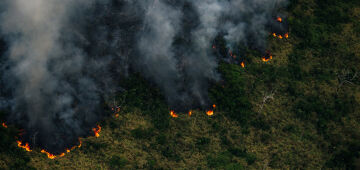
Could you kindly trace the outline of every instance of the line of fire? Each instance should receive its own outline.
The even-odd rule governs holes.
[[[66,149],[65,152],[62,153],[58,155],[53,154],[49,152],[42,148],[40,152],[46,154],[49,159],[53,159],[65,156],[66,154],[71,152],[73,150],[82,146],[82,142],[80,138],[79,137],[78,142],[79,144],[70,148]],[[23,149],[28,152],[32,152],[33,151],[31,148],[30,144],[27,142],[23,142],[19,140],[17,140],[17,145],[18,147]],[[98,125],[96,127],[91,130],[93,131],[95,137],[100,137],[101,127],[102,126]],[[1,123],[1,124],[3,128],[8,128],[8,125],[4,122]],[[19,134],[20,138],[24,133],[23,129],[22,131],[21,129]]]

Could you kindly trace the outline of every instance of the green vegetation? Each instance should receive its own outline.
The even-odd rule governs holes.
[[[341,1],[337,0],[292,0],[288,9],[283,9],[288,12],[290,28],[290,39],[275,39],[269,35],[269,49],[275,57],[267,63],[262,62],[258,52],[240,47],[243,51],[241,56],[245,56],[245,69],[235,64],[220,63],[219,70],[223,76],[224,81],[214,85],[210,90],[211,99],[217,105],[214,116],[210,117],[200,110],[194,110],[193,115],[180,114],[179,118],[170,118],[169,110],[160,91],[151,85],[138,75],[132,75],[128,80],[121,83],[127,91],[116,97],[122,108],[119,117],[111,117],[102,122],[102,131],[99,138],[91,137],[84,139],[82,148],[76,149],[64,157],[54,160],[49,160],[36,149],[32,152],[26,152],[16,146],[15,137],[17,133],[14,127],[4,128],[0,127],[0,169],[29,169],[33,167],[40,169],[87,168],[94,169],[213,169],[359,169],[360,142],[360,1],[356,0]],[[226,52],[224,45],[221,49]]]

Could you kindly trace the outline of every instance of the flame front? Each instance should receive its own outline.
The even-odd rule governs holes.
[[[98,128],[94,128],[92,129],[96,137],[99,137],[101,135],[99,133],[101,132],[101,128],[98,124],[97,127]],[[80,145],[81,147],[81,143],[80,141]]]
[[[282,18],[281,17],[277,17],[277,21],[280,22],[282,22]]]
[[[171,109],[170,114],[172,117],[177,118],[179,116],[172,110]]]
[[[2,124],[2,125],[4,128],[8,128],[8,127],[4,121]]]
[[[212,116],[214,114],[213,110],[210,110],[205,113],[209,116]]]
[[[45,153],[49,159],[54,159],[58,157],[63,157],[67,154],[66,153],[68,153],[75,149],[76,147],[80,148],[82,144],[82,142],[79,137],[79,144],[78,146],[74,146],[70,149],[66,149],[66,152],[62,153],[61,154],[57,156],[54,154],[52,154],[43,149],[42,148],[41,153]]]
[[[30,149],[30,147],[28,143],[24,143],[26,144],[24,145],[23,146],[21,141],[17,141],[18,145],[18,147],[20,147],[24,149],[29,152],[33,150]]]
[[[262,58],[262,61],[267,62],[272,59],[272,55],[271,55],[268,57],[263,56]]]
[[[290,34],[286,33],[283,35],[278,34],[274,33],[272,33],[272,35],[273,37],[281,39],[286,38],[286,39],[290,36],[288,35]]]
[[[188,114],[189,114],[190,117],[192,115],[192,111],[190,110]]]
[[[45,153],[49,159],[54,159],[57,157],[55,155],[48,152],[43,149],[42,148],[41,153]],[[64,154],[64,153],[63,152],[63,154]]]

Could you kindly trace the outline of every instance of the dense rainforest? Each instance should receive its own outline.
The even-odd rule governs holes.
[[[82,138],[81,147],[62,157],[50,159],[37,148],[28,153],[16,143],[16,137],[19,133],[19,129],[12,125],[0,126],[0,169],[178,169],[360,169],[360,27],[360,1],[356,0],[341,1],[337,0],[291,0],[289,6],[282,10],[288,15],[289,37],[281,39],[274,37],[269,32],[267,49],[272,52],[272,59],[264,62],[259,52],[239,45],[234,53],[241,57],[243,65],[222,62],[217,69],[222,74],[223,82],[212,84],[209,92],[212,102],[217,105],[212,116],[208,116],[204,110],[193,110],[191,116],[179,113],[176,118],[169,115],[169,109],[162,94],[156,87],[137,74],[133,74],[125,81],[120,82],[125,89],[125,93],[117,94],[113,102],[120,106],[116,111],[106,111],[111,115],[99,123],[101,130],[99,137]],[[227,51],[227,47],[222,43],[223,39],[218,37],[219,50]],[[5,122],[6,113],[1,113],[0,122]]]

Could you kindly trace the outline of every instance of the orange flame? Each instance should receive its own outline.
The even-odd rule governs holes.
[[[277,17],[277,21],[280,22],[282,22],[282,18],[281,17]]]
[[[2,125],[4,128],[8,128],[8,127],[4,121],[2,124]]]
[[[216,105],[214,103],[213,106],[214,110],[216,107]]]
[[[210,110],[205,113],[209,116],[212,116],[214,114],[213,110]]]
[[[274,33],[272,33],[273,37],[276,37],[280,39],[287,38],[290,36],[288,35],[290,34],[286,33],[283,35],[278,34]]]
[[[270,60],[269,58],[267,59],[264,57],[262,57],[262,61],[266,62]]]
[[[57,156],[54,154],[52,154],[43,149],[42,148],[41,153],[45,153],[49,159],[54,159],[58,157],[63,157],[67,154],[66,153],[68,153],[75,149],[76,147],[80,148],[82,144],[82,142],[79,137],[79,144],[78,146],[74,146],[70,149],[66,149],[66,152],[62,153],[61,154]]]
[[[49,159],[54,159],[57,157],[55,155],[48,152],[43,149],[42,148],[41,153],[45,153]]]
[[[189,114],[190,117],[192,115],[192,111],[190,110],[188,114]]]
[[[99,133],[101,132],[101,128],[98,124],[97,127],[98,128],[94,128],[92,129],[96,137],[99,137],[101,135]],[[81,146],[81,142],[80,141],[80,145],[79,148]]]
[[[30,147],[28,143],[24,143],[26,144],[24,145],[23,146],[21,141],[17,141],[18,145],[18,147],[24,148],[25,150],[29,152],[33,150],[30,149]]]
[[[267,62],[272,59],[272,55],[271,55],[268,57],[263,56],[262,58],[262,61]]]
[[[240,64],[243,69],[245,66],[244,62],[241,62]]]
[[[172,117],[177,118],[179,116],[172,110],[171,109],[170,114]]]

